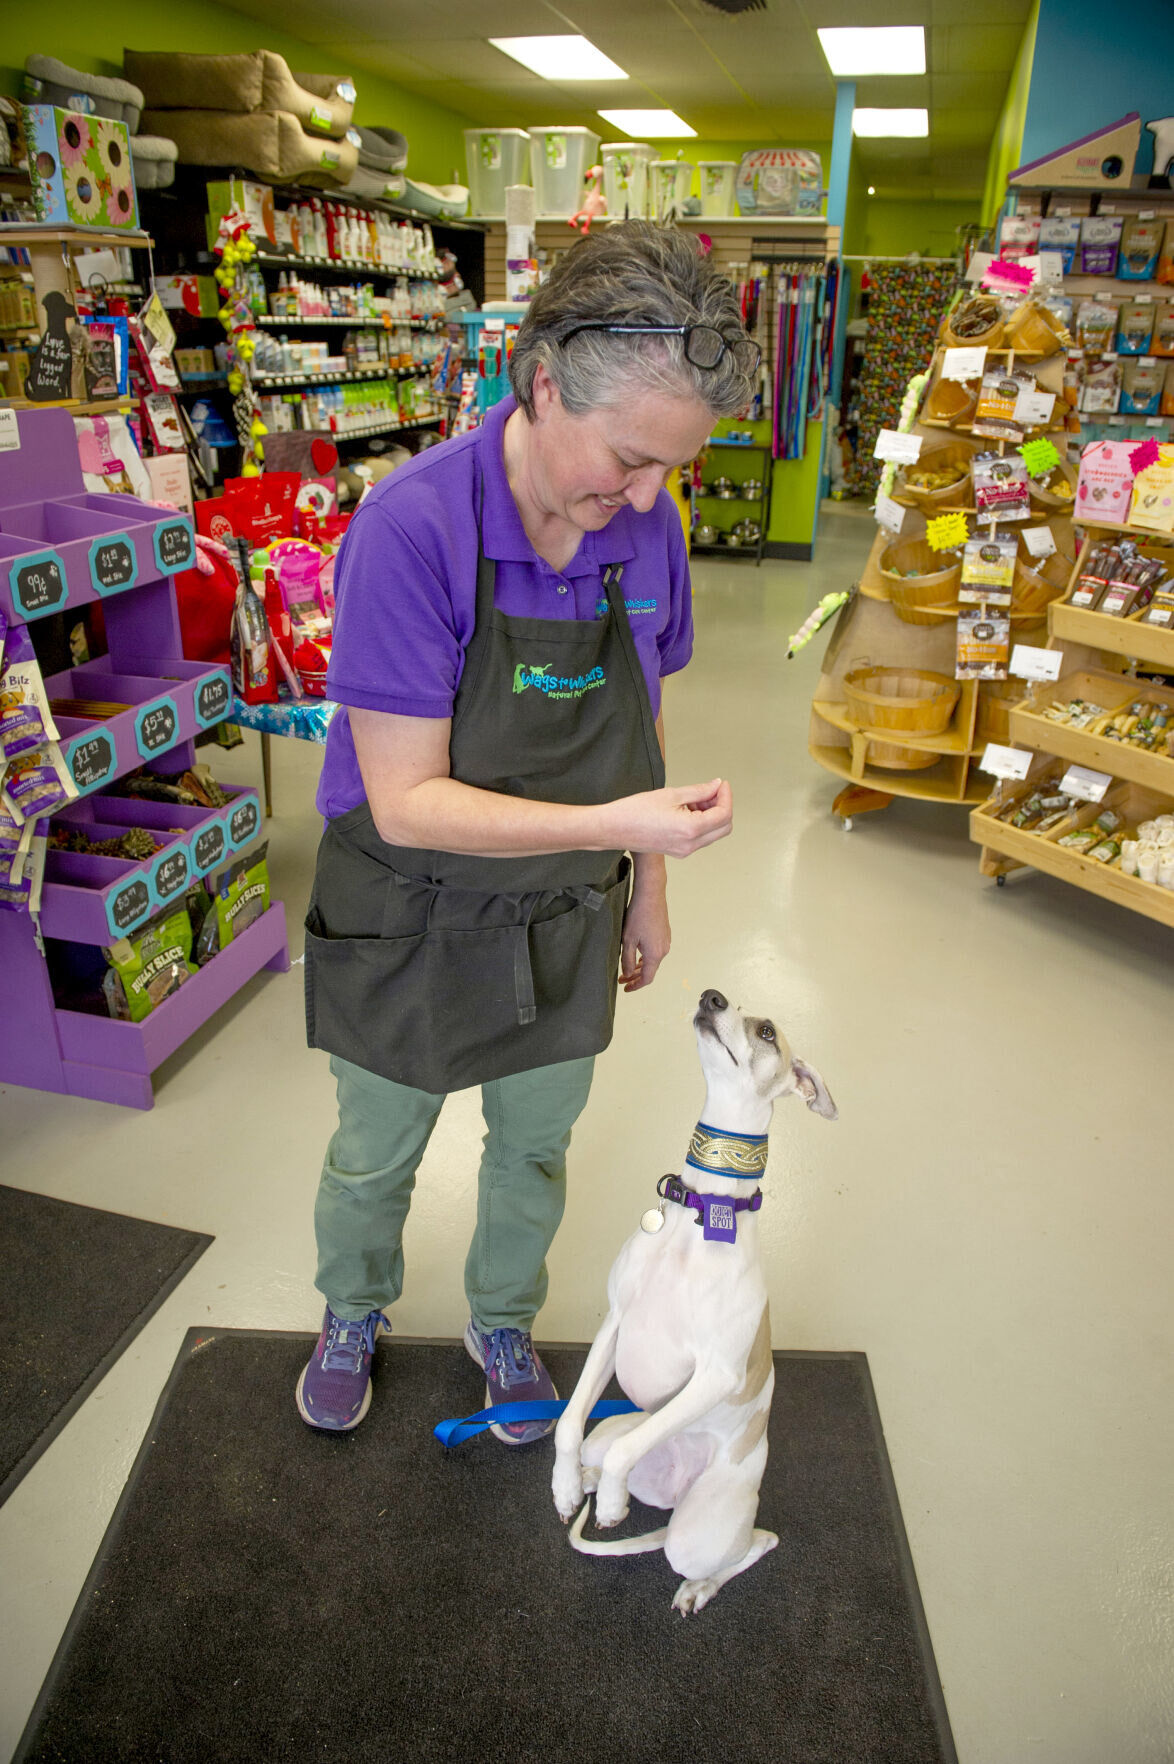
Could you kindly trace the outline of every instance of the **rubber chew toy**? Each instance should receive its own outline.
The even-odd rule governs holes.
[[[789,639],[786,659],[792,659],[797,652],[806,645],[818,631],[851,597],[851,589],[826,594],[820,601],[796,633]]]

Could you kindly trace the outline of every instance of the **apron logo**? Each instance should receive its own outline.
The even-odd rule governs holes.
[[[581,698],[589,691],[606,684],[604,670],[598,665],[587,673],[572,677],[556,676],[551,673],[552,664],[531,664],[519,663],[515,666],[512,688],[514,696],[532,686],[548,698],[559,699]]]

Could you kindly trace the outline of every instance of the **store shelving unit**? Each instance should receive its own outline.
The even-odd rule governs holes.
[[[227,717],[233,702],[228,668],[184,660],[172,577],[194,559],[194,536],[188,520],[127,495],[85,493],[69,412],[47,409],[18,415],[19,448],[4,455],[4,508],[0,531],[0,605],[10,622],[27,624],[36,645],[39,620],[100,601],[110,653],[45,680],[49,698],[103,700],[128,707],[98,719],[56,715],[62,757],[79,794],[57,815],[95,840],[115,837],[136,826],[153,830],[161,849],[143,862],[49,850],[39,928],[26,913],[0,913],[0,967],[11,1003],[0,1022],[0,1081],[148,1109],[152,1104],[151,1072],[261,968],[289,968],[283,907],[277,903],[141,1023],[116,1021],[57,1004],[41,939],[105,946],[134,931],[196,881],[248,846],[261,829],[260,803],[252,790],[232,791],[222,809],[199,810],[120,797],[109,788],[138,767],[176,772],[194,764],[194,737]]]
[[[721,552],[726,555],[753,556],[757,565],[761,561],[770,514],[770,497],[772,473],[772,456],[770,443],[738,443],[720,439],[710,439],[704,451],[707,455],[720,454],[720,471],[711,463],[701,489],[693,492],[693,501],[713,511],[720,506],[735,509],[742,519],[754,515],[760,528],[756,544],[732,546],[722,540],[713,544],[704,544],[691,540],[691,550],[700,553]],[[757,460],[757,480],[762,486],[761,494],[755,498],[737,494],[731,498],[718,497],[707,487],[716,477],[725,476],[737,456],[748,456]],[[754,480],[755,474],[744,472],[734,482],[736,491],[749,479]]]

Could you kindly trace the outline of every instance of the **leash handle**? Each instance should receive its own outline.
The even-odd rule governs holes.
[[[567,1407],[567,1399],[547,1400],[501,1404],[486,1408],[468,1417],[443,1421],[434,1427],[434,1435],[444,1448],[448,1449],[488,1429],[495,1422],[511,1423],[543,1419],[557,1419]],[[622,1414],[642,1412],[629,1400],[611,1399],[599,1402],[591,1411],[588,1420],[596,1420]]]

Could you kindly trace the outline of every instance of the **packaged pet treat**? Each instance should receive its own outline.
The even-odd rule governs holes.
[[[1152,354],[1163,357],[1174,357],[1174,302],[1167,301],[1156,304],[1154,327],[1151,345]]]
[[[1174,284],[1174,220],[1167,220],[1163,242],[1160,252],[1156,275],[1156,279],[1159,283],[1167,285]]]
[[[11,873],[22,858],[22,843],[24,835],[24,825],[15,818],[6,807],[0,804],[0,881],[11,880]]]
[[[1119,246],[1123,229],[1122,217],[1101,215],[1084,217],[1081,224],[1080,268],[1081,274],[1112,276],[1116,273]]]
[[[1039,230],[1038,243],[1039,252],[1056,251],[1061,254],[1064,275],[1071,273],[1080,237],[1081,222],[1078,216],[1049,216],[1041,221]]]
[[[1129,455],[1137,443],[1131,442],[1102,441],[1091,443],[1082,450],[1074,518],[1126,523],[1135,472]]]
[[[1025,463],[1020,456],[1000,457],[992,453],[975,456],[971,468],[976,510],[981,517],[1023,521],[1029,514],[1029,477]]]
[[[1155,318],[1155,309],[1152,301],[1125,301],[1119,306],[1115,344],[1118,353],[1128,355],[1145,355],[1150,352]]]
[[[0,871],[0,910],[16,911],[37,914],[40,910],[47,845],[46,830],[50,824],[46,819],[35,823],[29,822],[22,831],[22,841],[17,855],[8,871]]]
[[[1115,564],[1119,562],[1118,548],[1108,542],[1093,548],[1088,557],[1071,594],[1070,605],[1085,610],[1093,610],[1107,587]]]
[[[1174,362],[1166,364],[1163,388],[1160,400],[1159,413],[1164,416],[1174,416]]]
[[[1006,679],[1010,647],[1011,618],[1004,614],[989,614],[982,610],[967,610],[959,613],[958,621],[956,675],[957,679]]]
[[[1166,373],[1166,364],[1151,359],[1147,361],[1131,361],[1122,365],[1122,386],[1119,408],[1122,413],[1138,415],[1158,415]]]
[[[181,907],[154,919],[132,936],[120,940],[104,952],[109,969],[102,988],[111,1017],[139,1023],[176,991],[197,971],[191,962],[191,927],[186,910]]]
[[[1093,355],[1111,352],[1116,328],[1116,308],[1112,303],[1098,299],[1086,299],[1081,302],[1076,312],[1076,340],[1082,350]]]
[[[51,814],[79,793],[63,761],[56,742],[51,741],[38,748],[25,752],[9,762],[0,793],[4,805],[16,820],[22,822]]]
[[[10,760],[58,737],[29,632],[24,624],[15,624],[0,633],[3,644],[3,669],[0,673],[0,760]]]
[[[982,603],[1005,606],[1010,604],[1013,578],[1018,542],[1016,537],[996,534],[994,538],[973,538],[966,543],[963,552],[961,583],[958,599],[962,603]]]
[[[1039,243],[1041,227],[1040,217],[1032,215],[1004,215],[999,231],[999,256],[1007,260],[1017,260],[1036,253]]]
[[[211,903],[197,942],[197,960],[202,966],[269,909],[270,893],[266,842],[254,852],[238,858],[224,870],[207,880]]]
[[[1155,276],[1163,237],[1164,225],[1162,220],[1154,218],[1142,219],[1138,215],[1126,218],[1122,231],[1119,248],[1117,275],[1124,280],[1151,280]]]
[[[1086,415],[1099,413],[1112,414],[1117,412],[1120,400],[1122,377],[1121,364],[1115,359],[1087,364],[1081,390],[1079,410]]]
[[[1162,442],[1159,446],[1159,460],[1138,472],[1134,481],[1128,523],[1161,532],[1174,532],[1174,444]]]
[[[1018,443],[1024,439],[1023,426],[1014,420],[1014,411],[1021,392],[1035,390],[1036,383],[1033,376],[1025,370],[1018,369],[1010,372],[998,366],[984,372],[976,410],[972,425],[972,432],[989,438],[1007,440]]]

